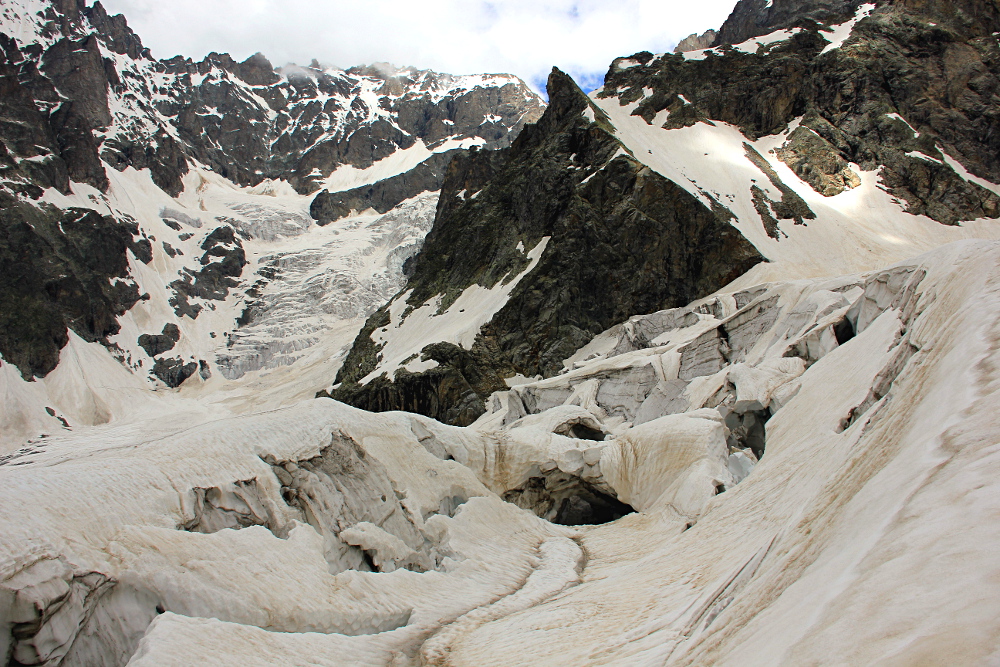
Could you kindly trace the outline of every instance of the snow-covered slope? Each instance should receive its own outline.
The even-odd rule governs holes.
[[[1000,226],[994,219],[969,220],[960,226],[945,226],[925,216],[907,213],[904,205],[881,184],[880,168],[867,172],[852,164],[861,184],[832,196],[821,195],[775,155],[788,143],[790,135],[800,126],[800,119],[793,120],[783,132],[753,140],[731,125],[718,121],[674,129],[663,128],[671,113],[662,110],[650,123],[633,113],[644,98],[623,106],[617,97],[602,98],[600,89],[591,94],[594,104],[608,116],[616,134],[631,156],[684,188],[709,207],[713,199],[723,204],[734,216],[733,224],[768,259],[745,276],[739,284],[750,285],[774,279],[857,272],[891,264],[949,242],[966,238],[999,238]],[[772,202],[783,202],[789,189],[813,215],[801,221],[780,218],[770,229],[755,205],[755,188]],[[952,159],[948,165],[958,177],[966,181],[971,175]],[[983,181],[984,187],[1000,195],[1000,185]]]
[[[997,650],[993,551],[997,462],[991,456],[995,419],[991,334],[1000,252],[996,243],[962,242],[875,274],[777,283],[713,298],[680,312],[646,316],[605,334],[573,372],[496,396],[497,411],[466,430],[405,413],[370,414],[322,398],[250,416],[197,423],[191,408],[159,422],[101,427],[47,439],[3,461],[4,580],[0,590],[12,620],[23,625],[41,617],[43,632],[8,640],[21,663],[66,656],[65,663],[189,664],[207,658],[251,664],[638,664],[827,664],[831,646],[850,663],[983,662]],[[573,484],[613,493],[640,511],[609,524],[571,528],[554,525],[498,497],[534,509]],[[611,434],[603,442],[564,435],[580,424]],[[766,444],[747,435],[756,418],[766,418]],[[659,416],[633,427],[654,402]]]
[[[948,41],[901,4],[819,1],[839,18],[826,27],[785,21],[698,56],[640,54],[614,62],[604,89],[588,96],[555,71],[548,111],[507,149],[446,153],[462,146],[507,144],[529,108],[503,101],[509,80],[370,68],[273,70],[262,58],[154,61],[123,23],[94,6],[19,2],[0,9],[5,61],[1,64],[0,259],[24,274],[0,276],[0,341],[13,356],[0,362],[0,660],[19,665],[658,665],[993,664],[1000,657],[998,390],[1000,212],[987,132],[937,124],[898,96],[898,108],[869,95],[862,111],[820,122],[816,99],[798,111],[777,94],[754,122],[718,111],[719,77],[821,58],[835,72],[889,35],[926,33],[968,55],[998,48],[949,24]],[[71,64],[119,73],[105,97],[66,82]],[[743,0],[734,17],[786,12],[808,2]],[[366,392],[374,413],[315,395],[318,390]],[[986,67],[955,103],[965,113],[995,73]],[[420,136],[407,129],[418,97],[433,121]],[[502,127],[484,128],[475,94],[486,98]],[[453,410],[469,427],[448,425],[417,413]],[[352,339],[353,349],[344,386],[330,387]],[[31,326],[66,338],[10,339]],[[251,128],[246,143],[225,138],[235,122]]]

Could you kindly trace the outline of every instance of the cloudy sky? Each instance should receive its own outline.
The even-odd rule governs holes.
[[[199,59],[211,51],[228,52],[240,61],[260,50],[277,66],[293,61],[305,65],[313,59],[340,67],[383,61],[453,73],[511,72],[539,87],[554,64],[571,73],[588,89],[598,85],[613,58],[644,50],[663,53],[689,34],[719,27],[736,3],[732,0],[421,0],[101,0],[110,13],[122,13],[158,59],[179,54]]]

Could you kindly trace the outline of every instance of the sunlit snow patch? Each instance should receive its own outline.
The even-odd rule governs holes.
[[[861,20],[868,17],[875,8],[875,4],[871,3],[867,3],[860,6],[855,15],[851,20],[839,25],[831,26],[829,30],[820,31],[819,35],[831,42],[823,50],[821,54],[828,52],[841,47],[851,34],[855,25]]]
[[[755,37],[730,47],[735,50],[746,53],[758,53],[761,49],[789,39],[796,34],[802,31],[799,27],[788,30],[778,30],[763,36]],[[686,52],[682,54],[685,60],[704,60],[709,54],[719,56],[724,53],[721,47]]]

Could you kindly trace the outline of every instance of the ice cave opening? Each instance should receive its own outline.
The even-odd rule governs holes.
[[[635,511],[632,507],[612,495],[603,492],[579,477],[557,470],[548,475],[531,477],[522,487],[508,491],[501,497],[506,501],[533,512],[542,518],[557,524],[573,526],[609,523]]]

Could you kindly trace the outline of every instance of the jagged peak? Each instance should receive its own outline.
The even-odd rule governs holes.
[[[711,47],[714,43],[718,35],[718,31],[714,29],[710,29],[701,34],[693,33],[678,42],[677,46],[674,49],[674,53],[679,53],[698,49]]]
[[[570,112],[580,113],[590,105],[588,97],[571,76],[562,71],[557,67],[553,67],[547,80],[547,91],[549,98],[549,108],[552,116],[561,117]]]

